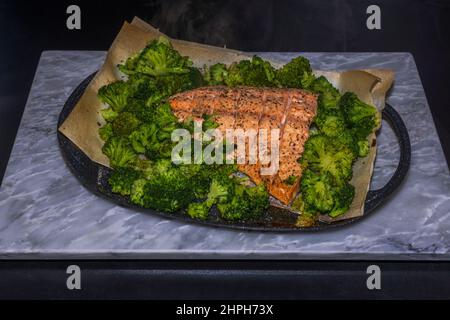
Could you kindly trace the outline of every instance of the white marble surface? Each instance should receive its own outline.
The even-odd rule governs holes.
[[[336,230],[313,233],[263,233],[228,230],[183,223],[119,207],[90,193],[81,186],[68,170],[60,154],[56,137],[56,124],[58,115],[66,99],[78,83],[100,66],[104,57],[104,52],[74,51],[48,51],[43,53],[40,61],[0,192],[0,258],[186,258],[343,259],[450,259],[450,177],[413,57],[406,53],[306,53],[315,69],[391,68],[396,71],[396,82],[388,100],[402,116],[409,130],[412,146],[412,162],[408,176],[395,195],[372,215],[358,223]],[[379,150],[372,187],[381,187],[397,165],[398,147],[389,127],[385,124],[379,136]],[[281,61],[289,59],[293,54],[273,53],[267,55]]]

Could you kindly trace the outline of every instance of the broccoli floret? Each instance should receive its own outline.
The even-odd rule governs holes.
[[[131,188],[130,198],[133,203],[136,204],[143,206],[145,204],[144,203],[143,199],[145,186],[147,182],[147,180],[143,178],[141,178],[134,181]]]
[[[172,74],[181,74],[189,72],[189,68],[192,64],[188,57],[183,57],[173,48],[168,39],[164,37],[160,37],[160,38],[149,43],[142,51],[136,61],[130,61],[125,69],[132,70],[136,72],[147,74],[153,76],[162,76]]]
[[[117,66],[120,71],[127,75],[132,75],[135,73],[136,65],[140,55],[140,53],[136,53],[127,59],[124,64],[120,64]]]
[[[207,202],[211,204],[211,205],[215,203],[224,203],[228,199],[229,193],[229,184],[224,183],[223,180],[214,179],[211,184],[209,194],[208,192]],[[227,177],[229,181],[231,179]]]
[[[305,58],[300,56],[293,59],[282,67],[276,71],[276,78],[279,83],[284,87],[293,88],[308,88],[310,84],[315,78],[312,73],[309,61]]]
[[[104,141],[106,141],[113,136],[112,124],[108,123],[103,126],[99,128],[99,134],[100,138]]]
[[[275,69],[271,66],[269,62],[265,61],[259,57],[255,56],[250,60],[242,60],[236,63],[232,63],[228,69],[228,73],[225,80],[226,85],[234,87],[242,85],[246,86],[267,87],[271,87],[275,86]]]
[[[333,109],[338,108],[337,103],[339,100],[340,96],[339,92],[324,76],[320,76],[313,81],[310,86],[309,89],[316,93],[320,93],[318,100],[319,111]]]
[[[160,160],[155,163],[153,170],[152,177],[147,183],[144,188],[143,202],[145,207],[167,212],[174,212],[187,207],[194,199],[194,193],[192,187],[192,183],[193,177],[186,176],[180,167],[174,166],[170,163],[170,160]]]
[[[129,136],[129,140],[133,148],[136,152],[141,154],[145,153],[147,148],[150,148],[152,144],[157,143],[156,136],[157,128],[154,123],[147,123],[142,125],[136,130],[132,132]]]
[[[217,207],[222,218],[226,220],[250,220],[258,218],[263,214],[265,209],[269,206],[268,193],[263,183],[255,187],[247,187],[235,182],[232,187],[228,187],[228,193],[227,200],[217,204]]]
[[[105,120],[105,121],[110,122],[111,122],[117,117],[119,113],[115,111],[110,107],[105,109],[100,110],[100,113]]]
[[[340,184],[333,183],[333,180],[329,174],[319,174],[315,173],[310,170],[306,170],[302,176],[301,187],[301,195],[294,201],[293,206],[300,212],[308,216],[313,216],[318,213],[327,214],[333,217],[335,217],[348,211],[354,197],[354,187],[347,182]]]
[[[333,137],[335,146],[336,145],[343,145],[349,148],[353,153],[355,158],[359,155],[359,150],[358,146],[357,141],[351,130],[346,129],[341,132],[337,135]]]
[[[311,170],[317,173],[329,173],[336,181],[345,181],[351,178],[352,174],[352,166],[355,156],[351,149],[346,146],[334,142],[333,138],[329,138],[321,134],[309,138],[305,145],[305,149],[300,161],[303,167]]]
[[[202,219],[206,219],[209,211],[213,205],[217,205],[221,217],[226,220],[245,220],[254,219],[260,216],[269,205],[269,198],[268,193],[263,184],[253,187],[241,185],[239,179],[227,175],[228,169],[221,171],[220,169],[212,174],[215,174],[210,185],[209,191],[205,200],[199,203],[197,202],[190,204],[187,213],[192,217]]]
[[[159,88],[158,89],[157,79],[153,77],[140,73],[135,73],[130,75],[127,82],[131,89],[132,93],[131,98],[141,101],[146,101],[150,98],[156,101],[159,99],[162,99],[162,95]]]
[[[253,219],[261,215],[265,209],[267,209],[269,205],[269,197],[268,192],[264,184],[260,184],[254,187],[245,187],[246,192],[249,196],[251,202],[250,205],[251,210],[250,215]]]
[[[170,104],[166,103],[164,103],[156,108],[155,111],[154,118],[154,122],[158,124],[158,126],[166,131],[171,133],[176,128],[178,124],[178,120],[174,114],[173,113]]]
[[[105,144],[102,149],[103,153],[109,158],[111,167],[116,168],[123,167],[134,163],[136,159],[136,155],[133,150],[129,145],[126,139],[117,137],[111,137]]]
[[[228,73],[226,65],[222,63],[217,63],[207,68],[208,67],[204,68],[206,69],[204,77],[205,82],[209,85],[220,85],[224,84],[225,80],[228,75]]]
[[[367,139],[358,137],[354,132],[354,130],[344,130],[338,135],[334,137],[334,144],[336,145],[341,144],[347,146],[354,153],[355,157],[366,157],[370,149],[369,143]]]
[[[330,175],[326,173],[316,174],[310,170],[306,170],[302,177],[301,186],[302,198],[307,209],[306,211],[310,212],[315,210],[319,212],[324,213],[330,212],[333,208],[334,204],[333,191],[332,184],[332,180]]]
[[[102,87],[98,90],[98,96],[101,101],[111,106],[114,111],[119,112],[126,106],[129,97],[131,93],[130,87],[126,82],[122,81],[117,81],[110,84],[106,85]]]
[[[114,134],[118,135],[119,136],[127,136],[129,135],[139,126],[140,122],[132,113],[126,112],[122,112],[116,117],[112,123],[112,127]]]
[[[158,106],[154,111],[152,118],[153,119],[151,125],[146,125],[141,129],[129,136],[135,150],[145,150],[145,155],[150,159],[155,159],[163,157],[170,157],[174,144],[171,140],[171,135],[174,130],[179,127],[177,119],[173,114],[171,110],[170,105],[166,103]]]
[[[208,218],[210,207],[207,202],[199,202],[201,203],[193,202],[195,203],[190,203],[187,210],[187,214],[192,218],[202,220],[204,220]]]
[[[215,179],[213,179],[210,185],[209,191],[206,200],[202,202],[196,202],[189,204],[188,208],[187,213],[190,217],[203,220],[207,219],[210,210],[212,206],[216,203],[221,203],[225,202],[228,196],[228,185],[222,183]],[[206,181],[202,181],[203,184]]]
[[[346,123],[344,117],[339,109],[332,109],[327,111],[319,112],[317,116],[315,117],[314,122],[317,126],[320,131],[327,136],[334,137],[338,136],[343,133],[346,129]]]
[[[152,106],[150,107],[146,105],[146,100],[130,99],[130,100],[127,105],[124,109],[123,112],[127,112],[132,114],[139,120],[144,123],[152,123],[153,121],[154,111],[154,107]]]
[[[151,179],[153,172],[153,162],[150,160],[137,157],[136,161],[134,163],[134,168],[142,173],[143,178],[147,179]]]
[[[139,178],[140,174],[139,172],[131,168],[116,168],[112,173],[108,180],[109,185],[111,186],[112,192],[121,194],[122,195],[130,195],[132,188],[134,182]]]
[[[276,71],[269,62],[255,55],[254,57],[253,55],[251,62],[253,66],[261,68],[261,66],[264,71],[266,80],[269,86],[273,86],[276,76]]]
[[[294,175],[292,175],[290,176],[283,182],[289,185],[294,185],[296,182],[298,177]]]
[[[348,211],[353,200],[355,192],[354,186],[348,183],[346,183],[341,186],[334,188],[333,193],[334,205],[332,210],[328,214],[332,217],[336,217]]]
[[[219,127],[219,124],[215,121],[216,117],[217,116],[213,115],[203,114],[202,116],[203,120],[202,125],[202,130],[205,131],[209,130],[210,129],[215,129]]]
[[[370,149],[369,142],[366,140],[361,140],[357,142],[358,152],[358,156],[360,157],[364,157],[368,155]]]
[[[355,132],[360,137],[366,138],[373,130],[379,126],[380,120],[377,109],[374,107],[361,101],[355,94],[350,92],[346,92],[341,98],[339,102],[339,106],[343,112],[345,117],[348,124],[351,128],[355,128]]]
[[[248,205],[249,207],[249,200],[245,193],[234,196],[230,201],[226,203],[218,204],[217,207],[220,213],[220,215],[223,219],[232,221],[235,220],[247,220],[246,214],[250,211]]]
[[[216,193],[209,194],[212,188],[214,189],[213,179],[222,184],[230,180],[229,176],[233,173],[237,171],[236,166],[232,165],[221,165],[191,164],[182,166],[186,171],[186,175],[195,176],[192,187],[197,198],[204,198],[209,196],[209,198]]]

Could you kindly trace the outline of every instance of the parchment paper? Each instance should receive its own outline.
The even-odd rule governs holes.
[[[99,111],[106,107],[97,99],[97,90],[105,84],[121,79],[122,75],[117,68],[117,64],[122,63],[130,56],[138,52],[146,46],[148,42],[164,34],[135,16],[131,24],[126,21],[109,49],[104,63],[89,85],[73,110],[58,130],[62,133],[81,149],[90,159],[98,163],[109,167],[109,160],[102,152],[103,143],[98,134],[98,128],[103,125],[104,121]],[[391,70],[368,69],[366,70],[354,70],[341,72],[325,71],[314,71],[316,75],[324,75],[341,92],[352,91],[364,102],[374,105],[381,111],[384,106],[386,93],[393,83],[394,75]],[[172,46],[183,55],[190,57],[196,67],[200,67],[220,62],[227,64],[244,59],[250,59],[251,55],[239,51],[180,40],[171,39]],[[370,138],[373,143],[368,156],[357,161],[354,165],[352,184],[356,187],[355,197],[351,207],[347,213],[332,220],[333,221],[346,219],[362,215],[364,211],[364,203],[369,186],[376,154],[376,137],[374,133]],[[272,65],[277,68],[281,66],[279,62],[271,61]],[[330,222],[331,218],[323,216],[321,220]]]

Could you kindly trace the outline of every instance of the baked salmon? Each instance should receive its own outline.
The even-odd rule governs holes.
[[[301,167],[297,161],[302,155],[305,143],[309,136],[309,127],[317,112],[317,95],[299,89],[240,87],[231,88],[224,86],[210,86],[195,89],[177,94],[168,99],[176,118],[182,121],[190,117],[194,119],[201,119],[203,114],[214,115],[215,120],[219,125],[219,129],[225,138],[227,129],[254,130],[258,133],[267,128],[268,139],[266,144],[263,139],[259,140],[260,144],[255,164],[249,157],[250,144],[246,140],[246,154],[245,163],[238,165],[239,170],[250,177],[255,184],[264,183],[270,194],[285,204],[289,204],[298,192],[302,173]],[[261,175],[261,168],[270,167],[271,163],[261,163],[262,156],[271,156],[270,135],[273,129],[279,129],[279,163],[278,170],[272,175]]]

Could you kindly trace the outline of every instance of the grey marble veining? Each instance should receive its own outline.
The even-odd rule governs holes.
[[[402,186],[390,200],[373,214],[360,222],[341,229],[315,233],[263,233],[228,230],[183,223],[119,207],[90,193],[81,186],[68,170],[60,154],[56,137],[56,124],[58,115],[66,99],[79,82],[102,64],[104,52],[74,51],[47,51],[42,54],[3,182],[0,188],[0,258],[235,258],[288,259],[450,259],[450,177],[413,57],[406,53],[306,53],[315,69],[393,68],[396,73],[396,81],[388,100],[402,116],[409,130],[412,146],[412,161],[410,171]],[[391,130],[386,124],[379,135],[379,150],[371,188],[381,187],[396,167],[398,159],[398,148]],[[296,54],[272,53],[263,55],[284,62]]]

